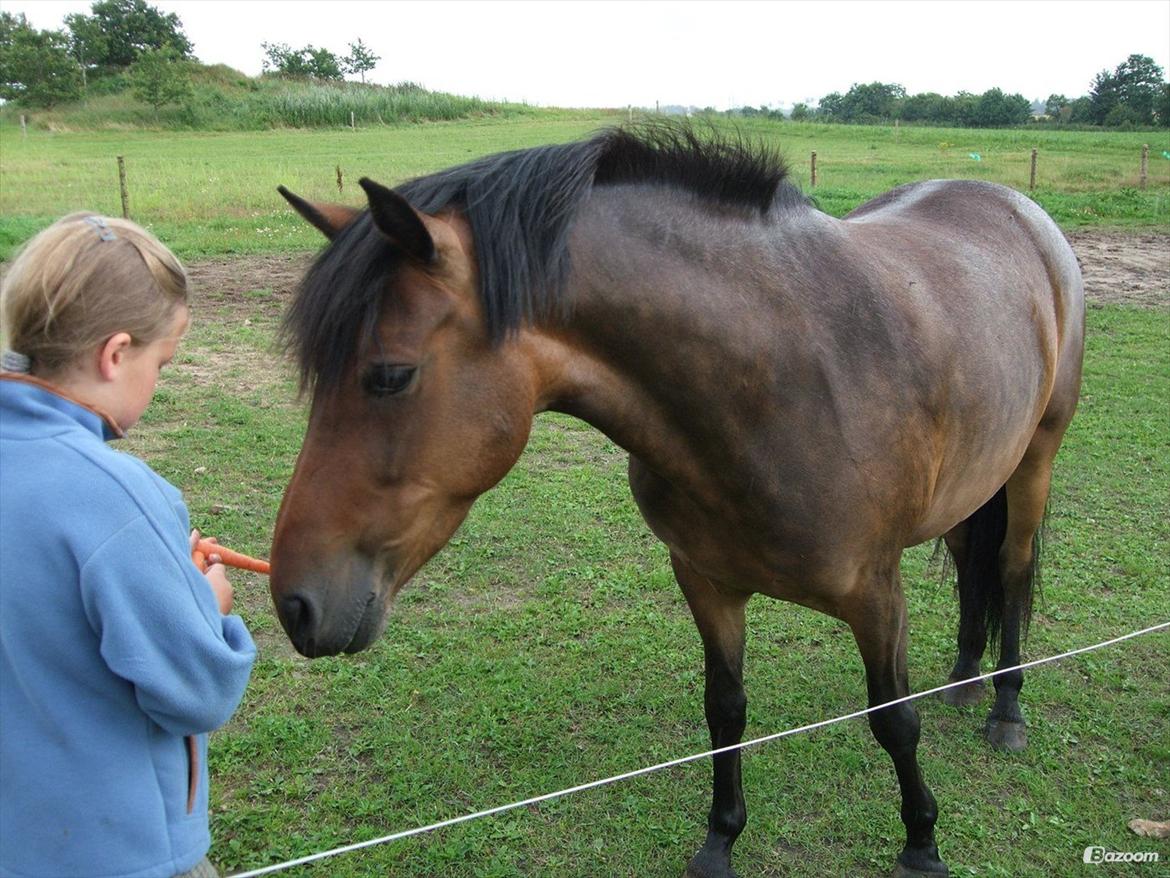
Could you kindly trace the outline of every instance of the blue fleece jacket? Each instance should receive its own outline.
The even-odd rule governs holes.
[[[6,377],[0,381],[0,876],[7,878],[167,878],[193,867],[209,850],[207,733],[226,722],[242,698],[256,651],[241,618],[221,615],[208,582],[189,559],[188,514],[178,491],[139,460],[104,444],[111,434],[100,416],[44,387]]]

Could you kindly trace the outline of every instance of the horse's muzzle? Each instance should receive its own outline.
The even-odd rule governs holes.
[[[285,631],[297,651],[310,658],[357,652],[369,646],[381,632],[385,606],[368,564],[354,564],[346,581],[337,581],[321,576],[309,577],[310,585],[303,583],[286,587],[274,578],[272,585],[275,610]]]

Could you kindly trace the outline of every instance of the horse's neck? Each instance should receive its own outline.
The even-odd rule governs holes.
[[[745,281],[743,264],[731,262],[728,223],[689,214],[640,216],[617,205],[602,205],[583,217],[574,233],[570,285],[572,316],[557,336],[562,345],[561,388],[548,398],[547,407],[583,418],[640,459],[674,471],[683,480],[709,466],[708,456],[726,425],[727,411],[747,381],[768,381],[767,376],[750,374],[761,367],[758,352],[768,331],[760,325],[759,303],[760,285]]]

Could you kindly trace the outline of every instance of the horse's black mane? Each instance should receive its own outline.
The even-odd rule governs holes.
[[[778,207],[807,203],[789,179],[786,164],[773,150],[728,136],[701,137],[687,124],[659,122],[604,131],[585,141],[502,153],[406,182],[395,189],[424,214],[455,207],[469,220],[476,246],[482,300],[489,333],[496,342],[524,323],[564,315],[568,308],[564,288],[569,269],[568,240],[573,218],[593,187],[627,183],[652,183],[691,192],[704,202],[727,209],[763,215]],[[310,269],[284,321],[283,336],[287,347],[297,355],[303,386],[336,384],[354,354],[358,337],[366,337],[377,316],[388,279],[402,260],[365,211],[332,241]]]

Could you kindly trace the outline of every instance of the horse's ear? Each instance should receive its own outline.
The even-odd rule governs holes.
[[[398,193],[363,176],[359,181],[368,198],[370,211],[375,225],[382,233],[410,256],[423,263],[433,262],[436,253],[434,241],[421,215]]]
[[[360,210],[342,205],[326,203],[313,204],[299,197],[282,185],[277,187],[279,192],[302,217],[331,240],[355,219],[360,212]]]

